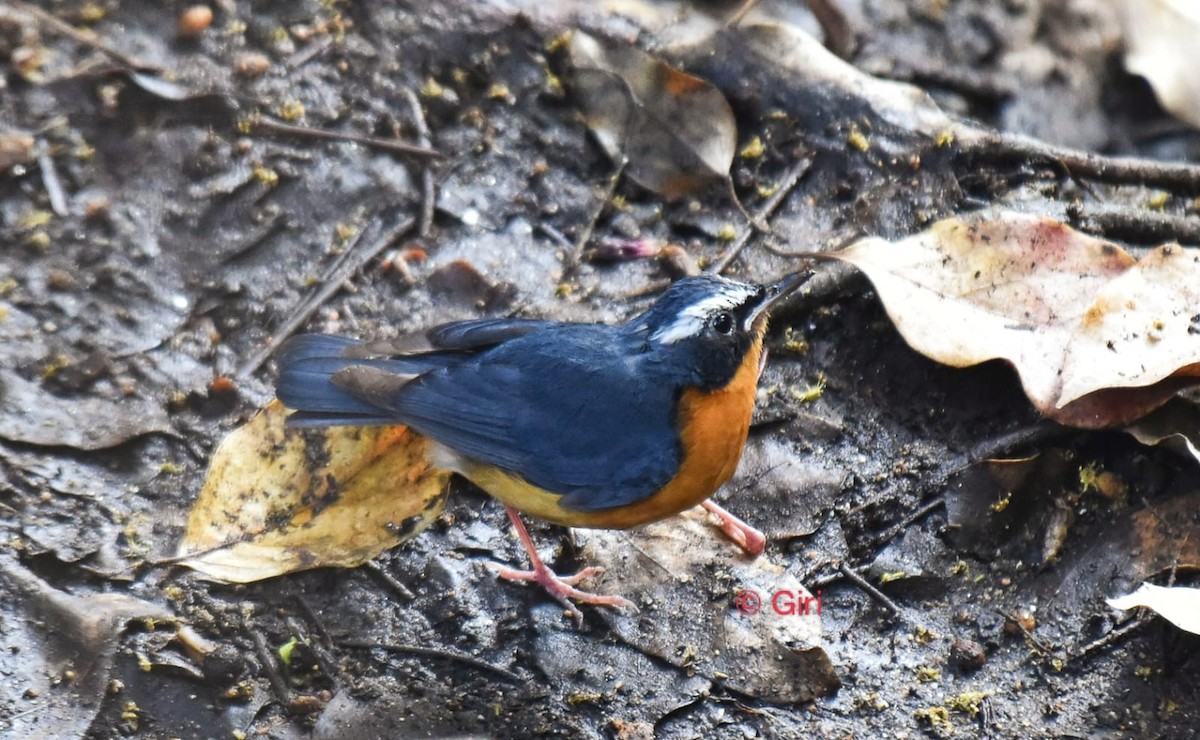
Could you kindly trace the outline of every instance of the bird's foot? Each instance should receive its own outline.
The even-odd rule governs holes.
[[[604,569],[599,567],[587,567],[570,576],[559,576],[539,561],[533,570],[520,570],[494,563],[487,564],[499,577],[507,580],[536,582],[548,593],[563,605],[567,611],[578,622],[582,622],[582,615],[572,601],[583,603],[620,608],[636,608],[632,602],[618,595],[604,595],[581,590],[574,587],[583,579],[602,573]]]
[[[505,509],[522,544],[526,550],[533,567],[529,570],[519,570],[493,563],[487,564],[503,579],[536,582],[548,593],[561,603],[578,624],[582,625],[582,614],[571,601],[619,608],[637,608],[632,602],[620,596],[595,594],[574,587],[584,579],[603,572],[603,567],[587,567],[570,576],[559,576],[549,569],[541,559],[516,509],[505,504]]]
[[[729,538],[749,555],[755,558],[764,552],[766,544],[766,537],[764,533],[745,522],[709,499],[701,503],[703,507],[718,518],[720,522],[719,527]]]

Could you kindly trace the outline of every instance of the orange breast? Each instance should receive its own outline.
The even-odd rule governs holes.
[[[734,474],[745,444],[755,401],[762,349],[761,335],[759,333],[731,382],[723,388],[708,393],[691,388],[684,392],[679,404],[679,430],[685,454],[678,474],[658,493],[633,505],[597,512],[572,512],[571,526],[610,528],[628,528],[667,517],[696,505],[709,497]]]

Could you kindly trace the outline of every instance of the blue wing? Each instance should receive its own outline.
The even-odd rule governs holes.
[[[587,512],[630,504],[648,497],[671,480],[682,458],[674,426],[675,388],[670,384],[647,383],[641,358],[624,345],[621,333],[602,326],[574,326],[557,329],[551,336],[533,334],[504,343],[473,361],[429,372],[400,389],[391,408],[403,422],[471,458],[506,469],[539,488],[563,494],[562,506]]]
[[[434,348],[448,350],[477,350],[493,346],[551,326],[559,325],[559,322],[532,319],[510,318],[491,318],[453,322],[434,327],[425,333]]]

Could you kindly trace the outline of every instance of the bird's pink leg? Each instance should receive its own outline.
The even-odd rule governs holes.
[[[493,563],[489,564],[499,577],[510,580],[534,581],[540,585],[566,608],[577,621],[582,621],[582,615],[570,600],[585,603],[616,607],[625,607],[636,608],[632,602],[620,596],[595,594],[574,588],[582,579],[603,572],[603,568],[595,567],[584,568],[572,576],[561,577],[551,571],[542,561],[522,520],[518,511],[511,506],[505,505],[506,511],[518,536],[530,559],[532,570],[519,570]]]
[[[761,555],[765,551],[766,539],[764,533],[745,522],[723,508],[710,499],[702,501],[702,506],[720,520],[720,528],[730,539],[748,554],[754,557]]]

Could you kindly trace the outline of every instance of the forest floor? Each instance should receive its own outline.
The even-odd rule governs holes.
[[[776,313],[751,443],[721,502],[771,536],[767,556],[753,565],[696,517],[669,520],[640,533],[586,532],[534,523],[532,536],[559,573],[602,561],[610,566],[596,590],[641,595],[637,615],[587,607],[580,627],[540,590],[498,581],[485,564],[525,562],[500,505],[457,480],[443,514],[421,535],[358,569],[313,569],[243,586],[214,583],[166,560],[174,555],[215,445],[271,399],[274,365],[264,350],[304,305],[314,309],[296,329],[383,337],[483,314],[616,322],[643,310],[674,264],[651,259],[573,265],[579,235],[593,225],[592,243],[659,239],[712,266],[748,226],[724,189],[671,202],[621,176],[582,123],[556,41],[570,27],[671,55],[656,19],[723,10],[721,4],[624,3],[624,16],[573,3],[318,1],[255,3],[215,0],[212,27],[191,38],[178,31],[182,3],[49,1],[0,5],[0,231],[0,737],[20,737],[918,737],[1189,737],[1200,727],[1200,665],[1194,641],[1155,618],[1126,623],[1103,602],[1150,576],[1197,566],[1176,544],[1200,542],[1195,460],[1116,432],[1076,431],[1041,421],[1007,364],[945,368],[907,347],[867,280],[821,265],[811,290]],[[832,249],[859,235],[907,236],[939,218],[999,207],[1050,216],[1136,249],[1172,239],[1171,223],[1196,225],[1199,181],[1160,187],[1079,176],[1030,148],[980,152],[897,125],[897,117],[806,86],[718,34],[704,53],[671,58],[724,92],[738,120],[733,190],[771,229],[751,234],[725,274],[762,283],[809,264],[788,252]],[[922,87],[945,114],[1053,147],[1185,162],[1200,157],[1200,135],[1161,112],[1147,84],[1121,69],[1117,20],[1108,3],[1079,0],[845,0],[847,62],[870,75]],[[822,597],[819,636],[783,660],[745,648],[744,636],[788,615],[742,614],[734,597],[747,583],[768,595],[803,586]],[[763,3],[764,9],[820,38],[821,26],[802,4]],[[419,141],[424,132],[440,159],[388,149],[385,140]],[[989,457],[1028,458],[1019,481],[983,461]],[[1099,471],[1124,487],[1116,502],[1088,489]],[[288,125],[356,135],[359,141],[318,139]]]

